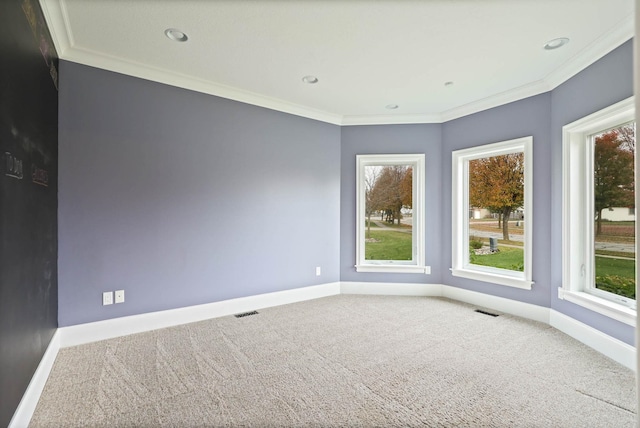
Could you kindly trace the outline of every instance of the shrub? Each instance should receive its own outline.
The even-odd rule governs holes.
[[[474,236],[470,236],[469,243],[470,248],[473,249],[478,249],[482,248],[483,244],[483,243],[480,238]]]

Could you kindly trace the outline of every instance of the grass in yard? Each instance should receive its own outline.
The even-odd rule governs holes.
[[[524,244],[523,241],[519,241],[509,240],[498,239],[498,245],[503,244],[513,246],[517,246],[521,247],[525,245]],[[481,237],[482,238],[477,237],[473,237],[476,239],[483,242],[486,246],[489,246],[489,238]],[[469,239],[472,240],[472,234]]]
[[[476,255],[472,251],[470,254],[470,263],[477,265],[486,266],[517,271],[524,271],[524,251],[518,248],[500,247],[499,245],[499,252],[486,255]]]
[[[378,226],[372,219],[371,222],[365,220],[365,227],[377,228]]]
[[[513,245],[518,246],[524,246],[524,244],[522,241],[518,241],[508,240],[498,239],[498,243],[501,244]]]
[[[368,260],[411,260],[412,256],[412,235],[408,233],[389,231],[371,230],[370,237],[375,242],[369,242],[365,241],[365,258]]]
[[[600,257],[595,256],[596,278],[596,288],[629,298],[635,299],[635,260]],[[472,252],[470,255],[470,261],[472,264],[499,268],[518,271],[523,271],[523,250],[516,248],[501,247],[498,253],[486,255],[476,255]]]
[[[635,260],[616,259],[600,257],[595,256],[596,272],[596,288],[630,298],[635,299]]]
[[[399,226],[397,223],[397,221],[393,223],[385,222],[381,222],[383,223],[385,227],[403,229],[411,229],[412,226],[408,224],[402,223]]]

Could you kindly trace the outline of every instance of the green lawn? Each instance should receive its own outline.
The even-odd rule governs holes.
[[[470,254],[470,263],[476,265],[487,266],[510,270],[520,271],[524,270],[524,256],[523,249],[506,247],[499,247],[500,251],[497,253],[486,255],[475,255],[472,251]]]
[[[370,237],[379,242],[365,242],[365,258],[368,260],[411,260],[412,256],[412,235],[409,233],[391,231],[371,230]]]
[[[614,259],[601,257],[596,257],[596,288],[623,296],[635,299],[635,260]]]
[[[595,256],[596,274],[596,288],[630,298],[635,299],[635,261],[626,259],[617,259]],[[498,253],[487,255],[476,255],[470,252],[470,261],[472,264],[519,271],[523,271],[523,250],[516,248],[501,247]]]

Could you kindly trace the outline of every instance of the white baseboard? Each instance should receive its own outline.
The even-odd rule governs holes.
[[[9,428],[26,428],[29,424],[54,363],[60,347],[60,336],[59,331],[56,331],[53,336],[28,386],[9,424]]]
[[[68,347],[132,334],[190,323],[270,307],[298,302],[340,294],[340,283],[336,282],[319,285],[263,294],[193,306],[124,317],[60,328],[61,336],[61,342],[60,347]]]
[[[243,312],[341,294],[357,294],[443,297],[514,315],[548,324],[636,372],[636,349],[587,325],[554,310],[544,307],[440,284],[341,282],[331,283],[240,298],[189,307],[143,314],[60,328],[55,333],[11,421],[9,428],[20,428],[27,427],[53,365],[59,349],[91,342],[230,315]]]
[[[596,329],[552,309],[550,312],[550,325],[599,352],[634,371],[637,371],[636,348],[610,336]]]
[[[355,294],[378,295],[413,296],[442,296],[442,284],[395,283],[363,282],[340,282],[340,290],[341,294]]]
[[[342,282],[340,286],[341,294],[395,295],[400,296],[426,296],[443,297],[514,315],[549,324],[549,309],[547,308],[481,293],[441,284],[395,283],[361,282]]]
[[[443,286],[443,292],[442,296],[450,299],[467,303],[491,309],[497,311],[549,324],[549,308],[495,296],[450,286]]]
[[[559,330],[628,368],[636,371],[636,348],[618,340],[574,319],[549,308],[450,286],[439,284],[373,283],[359,282],[341,282],[340,287],[342,294],[394,295],[419,296],[440,296],[500,312],[518,316],[547,324]]]

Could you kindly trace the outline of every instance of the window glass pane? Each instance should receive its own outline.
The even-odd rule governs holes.
[[[628,298],[635,299],[635,209],[634,170],[635,138],[635,124],[627,124],[596,135],[594,137],[593,165],[594,175],[593,193],[595,213],[594,233],[595,267],[595,288]]]
[[[366,198],[365,218],[360,220],[365,223],[365,260],[394,261],[413,261],[413,218],[412,214],[413,186],[413,167],[409,165],[367,165],[364,172]]]
[[[524,268],[524,224],[525,218],[524,195],[524,152],[515,153],[470,160],[468,164],[469,172],[468,195],[469,217],[469,263],[471,264],[522,272]]]

